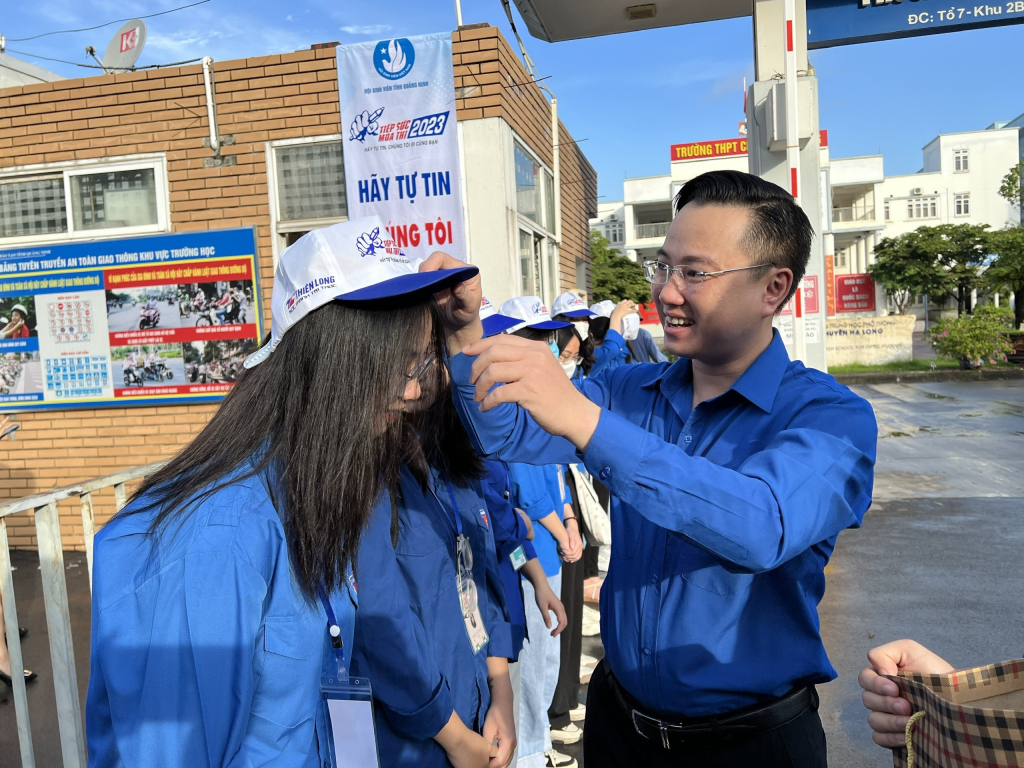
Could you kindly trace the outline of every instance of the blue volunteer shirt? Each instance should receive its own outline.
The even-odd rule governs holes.
[[[602,343],[594,348],[594,362],[588,375],[595,376],[605,371],[624,365],[629,352],[624,339],[619,332],[609,329],[606,334]]]
[[[490,703],[487,656],[511,657],[512,641],[489,521],[477,482],[453,488],[464,535],[469,537],[473,553],[473,577],[477,587],[481,614],[490,637],[487,645],[474,655],[464,621],[456,578],[456,523],[446,483],[431,469],[430,486],[425,493],[409,470],[404,467],[401,474],[401,500],[398,507],[398,541],[391,542],[392,510],[389,498],[376,506],[362,539],[356,563],[359,609],[356,615],[352,675],[369,677],[373,689],[378,750],[382,766],[428,768],[450,766],[444,751],[433,739],[455,711],[468,728],[480,732]]]
[[[555,576],[560,572],[561,564],[557,543],[552,535],[539,521],[555,511],[561,521],[564,514],[557,490],[556,467],[536,466],[524,463],[509,463],[509,470],[513,504],[524,511],[533,523],[534,537],[533,544],[538,559],[547,577]]]
[[[312,768],[328,764],[319,747],[330,736],[320,706],[321,666],[332,652],[322,602],[307,599],[299,589],[290,565],[283,526],[262,477],[241,478],[240,469],[227,484],[200,501],[189,516],[172,520],[154,538],[147,534],[155,513],[124,514],[141,506],[134,501],[96,534],[92,601],[91,656],[86,722],[90,768],[121,768],[125,766],[162,766],[188,768],[267,765]],[[347,648],[351,648],[355,608],[347,590],[329,596]]]
[[[610,567],[601,595],[601,629],[608,662],[617,679],[647,708],[693,717],[721,713],[785,694],[795,687],[829,681],[836,676],[821,641],[817,608],[825,588],[824,569],[840,531],[860,525],[871,500],[877,429],[871,405],[826,374],[790,360],[779,334],[725,394],[694,407],[691,361],[624,366],[576,384],[581,392],[604,411],[582,458],[587,468],[611,490],[613,536]],[[525,411],[509,403],[482,414],[468,385],[473,359],[460,354],[452,359],[456,406],[483,454],[509,461],[547,463],[576,461],[577,451],[568,441],[546,434]]]

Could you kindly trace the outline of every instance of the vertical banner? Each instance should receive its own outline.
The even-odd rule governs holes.
[[[411,259],[422,259],[439,248],[465,261],[466,253],[461,194],[451,39],[450,32],[337,47],[338,73],[348,209],[350,218],[379,215],[393,238]]]

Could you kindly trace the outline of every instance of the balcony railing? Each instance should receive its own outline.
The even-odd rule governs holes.
[[[636,239],[655,238],[661,238],[666,237],[671,222],[656,222],[658,223],[637,224],[634,229]]]
[[[875,209],[872,207],[834,207],[832,210],[832,221],[835,223],[865,221],[873,221],[875,218]]]

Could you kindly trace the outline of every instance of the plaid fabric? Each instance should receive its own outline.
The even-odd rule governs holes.
[[[924,711],[926,715],[914,724],[912,738],[915,768],[951,768],[965,766],[972,768],[1024,768],[1024,707],[1019,711],[985,708],[986,701],[992,697],[1024,690],[1024,660],[1015,660],[944,675],[905,673],[890,678],[898,685],[915,712]],[[895,768],[908,768],[908,755],[906,749],[893,750]]]

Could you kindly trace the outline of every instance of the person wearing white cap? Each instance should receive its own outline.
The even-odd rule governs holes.
[[[360,729],[386,766],[506,766],[515,746],[503,592],[495,589],[493,542],[476,486],[481,468],[447,394],[445,336],[435,292],[465,294],[478,269],[468,266],[421,275],[374,216],[312,231],[281,254],[272,295],[272,331],[202,432],[162,469],[144,481],[129,503],[96,535],[90,676],[86,716],[91,764],[175,766],[268,765],[302,768],[332,764],[330,711],[324,702],[333,679],[370,678],[377,727]]]
[[[28,319],[29,313],[27,308],[21,303],[13,305],[11,319],[0,331],[0,338],[26,338],[30,336],[31,332],[28,326]]]
[[[485,296],[481,300],[480,317],[483,327],[484,336],[486,337],[502,333],[515,326],[519,325],[520,321],[516,318],[501,314]]]

